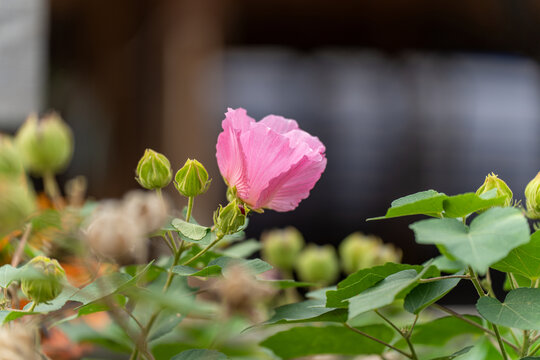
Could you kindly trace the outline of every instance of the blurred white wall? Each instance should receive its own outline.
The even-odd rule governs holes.
[[[44,87],[46,75],[47,23],[48,0],[0,0],[0,128],[6,130],[13,130],[30,112],[43,110],[44,96]]]

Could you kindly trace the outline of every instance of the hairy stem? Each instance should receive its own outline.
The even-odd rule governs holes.
[[[360,330],[353,327],[346,323],[342,324],[347,328],[361,335],[381,344],[405,356],[410,359],[413,359],[412,355],[409,354],[391,345],[364,332]]]
[[[188,203],[186,217],[186,222],[190,222],[189,221],[191,217],[193,207],[194,203],[194,197],[192,196],[188,198]]]

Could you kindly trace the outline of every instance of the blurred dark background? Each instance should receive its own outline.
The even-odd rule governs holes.
[[[467,1],[436,2],[427,0],[387,1],[257,0],[0,0],[0,130],[13,132],[30,111],[58,110],[74,129],[76,137],[75,159],[61,180],[81,174],[89,179],[91,195],[97,198],[118,196],[137,186],[133,171],[146,146],[166,154],[177,170],[189,156],[204,163],[214,179],[210,192],[196,200],[195,214],[204,222],[219,202],[225,202],[224,189],[215,160],[215,142],[227,107],[243,107],[257,120],[270,113],[296,119],[304,129],[319,137],[327,147],[328,167],[309,197],[292,213],[267,212],[252,217],[248,235],[257,237],[263,229],[292,224],[302,231],[309,242],[338,244],[347,234],[357,230],[378,235],[404,249],[404,262],[419,263],[436,254],[434,247],[416,245],[408,224],[417,219],[409,218],[366,223],[365,219],[383,214],[394,198],[430,188],[450,194],[476,190],[492,170],[512,187],[516,198],[521,200],[525,185],[539,171],[540,97],[540,2],[531,0]],[[183,204],[171,185],[169,196]]]

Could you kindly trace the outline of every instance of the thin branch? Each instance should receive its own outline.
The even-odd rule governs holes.
[[[22,254],[27,243],[31,232],[32,227],[32,223],[28,223],[23,234],[14,254],[12,258],[11,265],[11,266],[16,267],[20,263],[22,256]]]
[[[475,322],[452,310],[441,305],[437,304],[432,304],[432,306],[436,307],[436,308],[453,316],[473,326],[484,331],[486,333],[494,337],[496,337],[496,333],[492,331]],[[519,354],[520,349],[515,345],[506,339],[502,338],[502,341],[512,348]]]
[[[381,344],[405,356],[410,359],[412,359],[411,355],[395,347],[364,332],[360,330],[353,327],[346,323],[342,324],[347,328],[361,335]]]
[[[440,280],[457,278],[460,279],[471,279],[471,276],[467,275],[451,275],[447,276],[443,276],[431,278],[424,279],[420,279],[419,282],[422,283],[427,283]]]
[[[417,355],[415,351],[414,347],[411,341],[410,342],[410,337],[405,334],[405,332],[400,329],[390,320],[383,315],[377,310],[374,310],[374,312],[390,325],[398,332],[401,337],[403,337],[407,344],[411,352],[411,356],[410,358],[414,360],[417,360]],[[415,321],[416,323],[416,318]]]

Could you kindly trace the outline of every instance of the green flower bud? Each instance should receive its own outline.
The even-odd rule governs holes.
[[[62,170],[68,165],[73,153],[73,138],[71,130],[58,114],[52,113],[39,121],[35,114],[29,116],[25,122],[19,129],[15,138],[15,143],[19,151],[24,167],[31,172],[41,175],[48,173],[56,173]]]
[[[188,159],[182,168],[175,174],[175,186],[181,195],[188,197],[194,197],[205,193],[208,189],[210,182],[207,171],[201,163],[194,159]]]
[[[392,244],[380,244],[377,255],[375,261],[375,265],[383,265],[388,262],[396,263],[400,262],[402,257],[402,253],[401,249],[397,248]]]
[[[35,211],[36,205],[35,195],[32,190],[29,189],[24,182],[16,179],[0,179],[0,238],[13,231],[22,228],[28,217]]]
[[[302,235],[295,227],[288,227],[284,229],[276,229],[263,233],[261,238],[262,246],[262,256],[264,260],[279,269],[289,271],[293,268],[297,257],[304,245],[304,240]]]
[[[0,134],[0,176],[4,177],[17,178],[24,176],[24,168],[19,154],[12,141],[11,137],[6,135]]]
[[[485,181],[481,187],[476,191],[476,195],[481,195],[493,189],[496,189],[497,197],[503,196],[505,199],[503,206],[511,206],[513,194],[511,190],[503,180],[498,178],[496,174],[492,173],[485,177]]]
[[[526,205],[528,211],[527,216],[532,219],[540,219],[540,171],[533,180],[529,182],[525,189]]]
[[[143,188],[151,190],[163,188],[169,184],[172,179],[172,169],[169,160],[162,154],[150,149],[146,149],[143,157],[139,160],[136,171],[136,179]]]
[[[66,279],[65,272],[57,261],[43,256],[38,256],[34,258],[26,265],[28,272],[21,282],[21,290],[26,296],[36,304],[43,303],[53,300],[59,295],[63,288],[65,279]]]
[[[339,274],[339,268],[338,261],[335,250],[331,245],[319,246],[311,244],[302,251],[298,257],[296,264],[296,269],[300,280],[317,284],[320,286],[328,285],[334,282],[337,278]]]
[[[342,264],[342,267],[345,273],[350,274],[364,268],[368,268],[374,266],[376,262],[376,258],[380,247],[382,245],[382,241],[378,238],[374,236],[366,236],[360,232],[356,232],[346,237],[341,243],[339,247],[339,252]]]
[[[241,230],[245,223],[246,219],[245,211],[242,204],[235,200],[223,208],[220,204],[218,211],[217,209],[214,213],[214,224],[217,237],[233,234]]]

